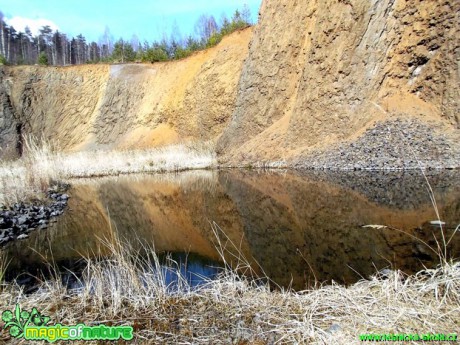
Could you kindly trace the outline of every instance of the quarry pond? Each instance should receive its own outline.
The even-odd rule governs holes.
[[[436,253],[437,245],[449,240],[460,221],[460,171],[426,172],[435,196],[444,232],[444,239],[429,195],[425,177],[418,172],[318,172],[231,170],[201,170],[178,173],[130,175],[92,179],[71,180],[70,198],[65,212],[51,228],[32,232],[27,239],[12,242],[3,248],[9,263],[7,275],[28,281],[31,276],[39,276],[46,263],[54,263],[65,272],[67,267],[75,271],[83,257],[104,257],[109,253],[105,243],[116,241],[129,244],[134,250],[153,245],[162,262],[175,262],[193,286],[218,273],[223,264],[221,251],[226,262],[234,267],[244,261],[250,265],[256,275],[269,277],[276,285],[300,290],[319,282],[336,282],[347,285],[387,269],[399,269],[409,274],[419,271],[425,267],[435,267],[439,261]],[[460,257],[460,233],[451,238],[446,251],[449,257],[456,258]]]

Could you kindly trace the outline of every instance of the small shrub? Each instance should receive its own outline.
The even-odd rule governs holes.
[[[48,58],[45,52],[41,52],[39,55],[38,60],[38,64],[41,65],[47,66],[48,64]]]

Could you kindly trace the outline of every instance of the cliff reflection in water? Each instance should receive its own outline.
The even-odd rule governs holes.
[[[435,237],[441,241],[440,229],[428,223],[436,219],[423,176],[417,173],[322,173],[231,171],[200,171],[175,174],[149,175],[74,181],[71,191],[70,208],[54,227],[44,231],[32,233],[30,238],[10,245],[4,249],[13,260],[10,268],[17,273],[42,261],[41,256],[58,262],[75,260],[84,255],[106,255],[107,251],[100,240],[117,238],[130,241],[136,247],[143,243],[154,244],[156,252],[193,253],[217,264],[221,260],[215,248],[216,240],[210,223],[215,222],[227,237],[227,248],[233,252],[230,240],[249,261],[259,275],[263,272],[280,285],[301,289],[317,280],[351,283],[368,276],[383,268],[397,268],[409,273],[437,264],[437,256],[425,245],[408,235],[396,230],[363,228],[367,224],[383,224],[405,231],[436,248]],[[428,175],[436,196],[441,217],[446,223],[447,239],[460,221],[460,181],[458,172],[453,171]],[[449,256],[460,257],[460,233],[456,233],[448,249]]]

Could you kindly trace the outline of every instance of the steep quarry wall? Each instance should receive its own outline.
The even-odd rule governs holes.
[[[183,140],[216,140],[221,164],[244,165],[272,162],[301,167],[328,168],[358,168],[417,167],[419,162],[427,167],[460,167],[460,29],[460,4],[458,0],[429,1],[403,0],[355,0],[347,1],[325,0],[263,0],[258,23],[254,28],[232,34],[216,47],[180,61],[147,65],[80,66],[61,68],[19,67],[2,68],[0,72],[0,143],[3,155],[20,151],[17,138],[28,132],[54,140],[65,150],[79,150],[99,147],[118,148],[141,148],[173,143]]]
[[[87,65],[68,67],[42,67],[36,66],[2,67],[0,71],[0,144],[3,149],[0,154],[4,157],[17,155],[19,138],[30,134],[49,141],[63,150],[80,150],[98,148],[143,148],[184,141],[188,139],[207,141],[213,139],[221,132],[231,116],[236,98],[236,89],[252,30],[249,28],[226,37],[217,47],[201,52],[181,61],[154,64],[104,65]]]
[[[455,145],[460,126],[459,26],[460,2],[456,1],[369,0],[335,1],[301,1],[291,0],[275,1],[265,0],[262,5],[260,21],[255,30],[238,88],[238,97],[231,123],[225,130],[219,144],[219,152],[225,156],[224,161],[237,162],[269,160],[295,161],[299,164],[318,166],[328,165],[311,158],[324,153],[312,150],[317,148],[338,150],[333,144],[355,140],[377,121],[392,122],[394,117],[416,118],[408,128],[422,126],[428,121],[430,129],[436,127],[442,138],[446,132],[455,133],[449,139],[447,156],[452,155],[451,147]],[[366,156],[366,160],[372,159],[374,152],[368,155],[361,149],[356,156]],[[378,133],[367,142],[382,138],[389,140],[384,133]],[[409,140],[404,150],[409,152],[413,143]],[[380,146],[389,147],[391,143],[381,140]],[[431,146],[417,137],[420,146]],[[459,151],[454,149],[456,158],[460,160]],[[349,157],[352,163],[360,157]],[[340,155],[328,159],[341,160]],[[420,157],[424,154],[414,147]]]

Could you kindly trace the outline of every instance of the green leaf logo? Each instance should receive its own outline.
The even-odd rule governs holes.
[[[2,313],[2,321],[5,322],[4,328],[5,330],[9,328],[9,332],[11,336],[16,338],[20,338],[24,336],[24,330],[28,325],[32,324],[36,326],[46,326],[50,320],[50,317],[40,314],[36,308],[33,308],[31,312],[29,312],[26,310],[21,310],[19,304],[16,304],[14,311],[7,310]]]
[[[13,318],[13,313],[11,311],[7,310],[2,313],[2,319],[5,323],[10,322]]]

